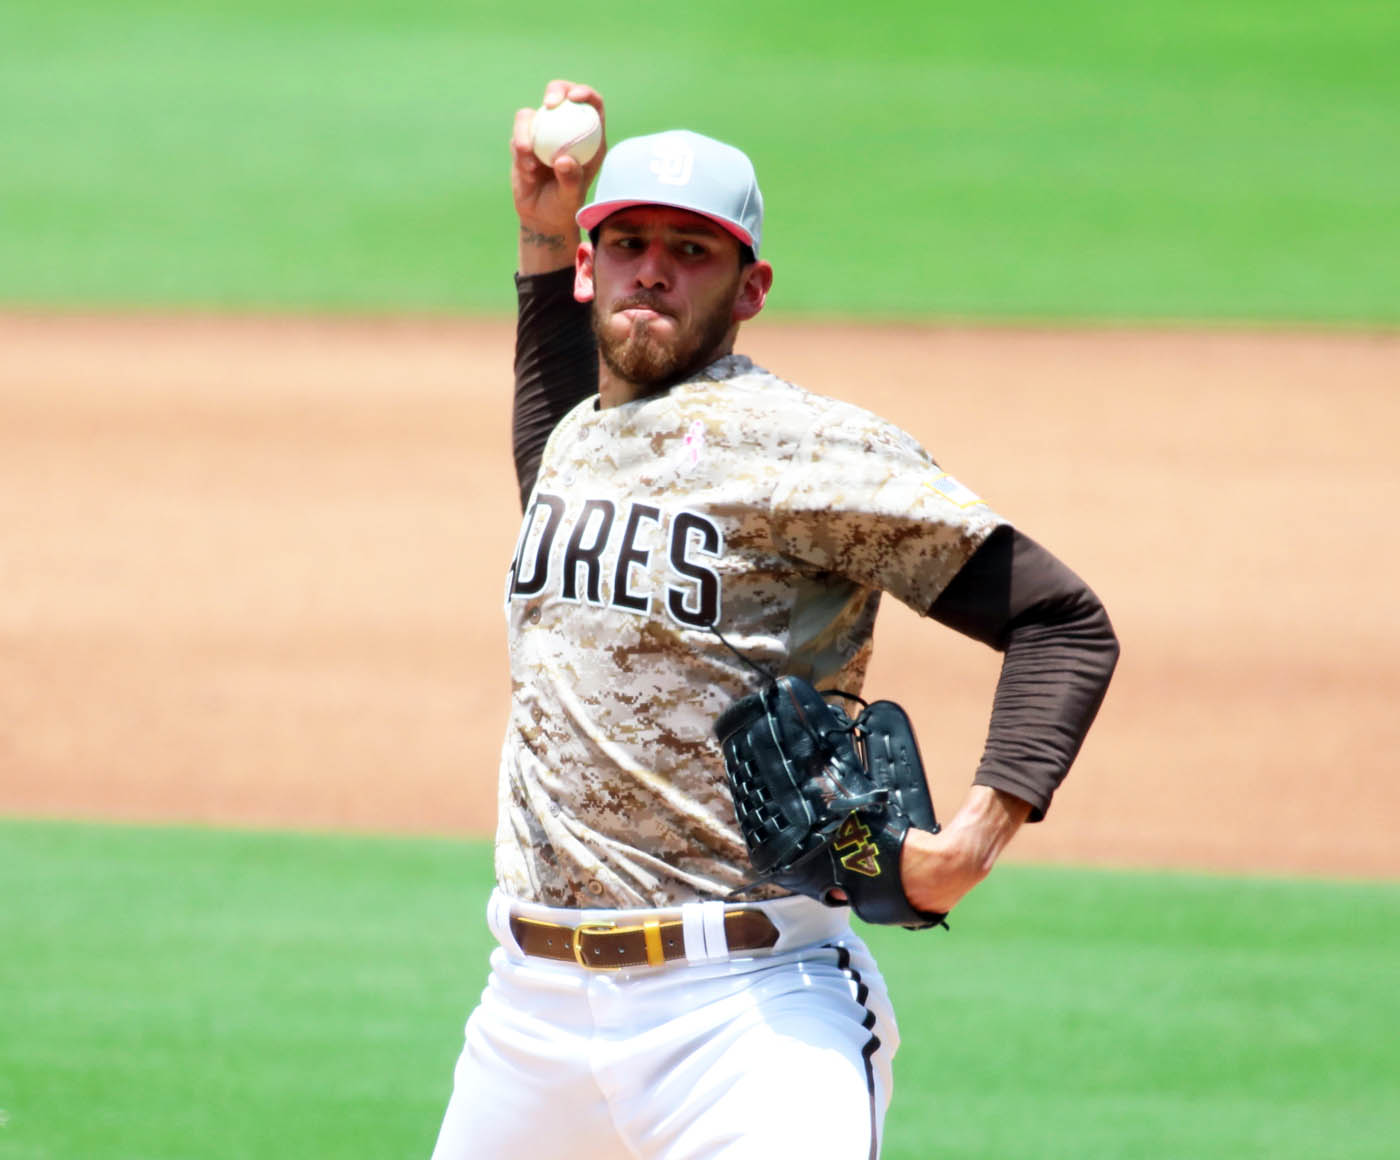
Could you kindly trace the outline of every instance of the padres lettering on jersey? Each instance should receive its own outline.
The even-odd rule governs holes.
[[[560,422],[545,450],[506,582],[513,699],[501,761],[496,875],[506,893],[557,907],[663,906],[724,895],[750,876],[711,723],[731,700],[755,687],[756,677],[707,631],[711,623],[770,671],[797,673],[819,686],[861,691],[881,590],[924,612],[999,520],[977,497],[948,478],[907,434],[860,408],[810,394],[762,371],[741,356],[727,356],[695,379],[660,394],[602,411],[583,403]],[[853,831],[843,852],[857,866],[868,853]]]
[[[723,556],[723,538],[718,523],[689,510],[665,515],[660,507],[637,500],[620,505],[612,499],[586,499],[572,510],[563,496],[537,491],[524,519],[511,572],[510,598],[535,597],[546,591],[556,591],[561,599],[648,615],[659,598],[667,614],[679,624],[703,628],[718,623],[720,611],[720,578],[708,562]],[[663,594],[645,585],[660,534],[669,571]]]

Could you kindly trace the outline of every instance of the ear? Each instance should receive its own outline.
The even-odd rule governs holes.
[[[773,270],[771,264],[765,261],[756,261],[742,271],[740,284],[733,311],[734,321],[741,323],[750,320],[762,310],[773,281]]]
[[[577,302],[584,303],[592,301],[595,295],[593,275],[593,263],[594,253],[591,244],[583,240],[578,247],[575,258],[575,272],[574,295]]]

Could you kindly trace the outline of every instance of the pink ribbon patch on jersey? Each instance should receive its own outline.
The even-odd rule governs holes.
[[[699,464],[705,441],[705,427],[703,421],[697,419],[692,421],[684,438],[686,470],[692,469]]]

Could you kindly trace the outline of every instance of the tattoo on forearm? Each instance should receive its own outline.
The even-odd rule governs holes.
[[[541,247],[553,251],[562,251],[566,249],[568,242],[563,234],[544,234],[533,231],[529,227],[521,225],[521,241],[524,245]]]

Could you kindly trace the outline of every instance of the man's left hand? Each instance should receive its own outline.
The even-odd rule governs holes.
[[[1031,804],[1004,792],[984,786],[973,786],[961,810],[937,833],[914,829],[907,834],[900,859],[903,886],[911,904],[922,911],[947,912],[989,874],[999,855],[1029,815]]]

